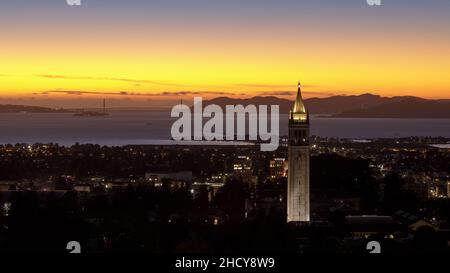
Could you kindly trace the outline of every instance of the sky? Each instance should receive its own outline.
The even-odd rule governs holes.
[[[363,0],[146,0],[82,0],[82,6],[68,6],[65,0],[5,0],[0,2],[0,103],[24,104],[63,107],[96,106],[103,97],[116,107],[159,105],[182,99],[192,99],[194,95],[208,98],[220,96],[245,97],[260,95],[293,98],[298,80],[302,81],[304,97],[325,97],[335,95],[354,95],[368,92],[384,96],[417,96],[434,99],[450,97],[450,0],[382,0],[382,6],[370,6]]]

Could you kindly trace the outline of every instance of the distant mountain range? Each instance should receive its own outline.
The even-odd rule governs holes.
[[[0,105],[0,113],[18,113],[22,112],[27,113],[66,113],[71,111],[64,109],[59,109],[43,107],[35,106],[14,105]]]
[[[311,114],[324,115],[328,115],[332,117],[359,118],[450,118],[450,100],[430,100],[417,97],[406,96],[390,97],[383,97],[371,94],[361,94],[363,95],[341,96],[335,96],[324,98],[312,98],[304,100],[306,107]],[[216,104],[222,106],[233,104],[239,104],[246,105],[251,104],[280,105],[280,113],[287,114],[292,107],[293,101],[272,96],[264,97],[258,96],[247,99],[237,99],[225,97],[220,97],[204,102],[204,105],[211,104]]]
[[[352,110],[345,111],[335,115],[337,117],[351,117],[374,118],[450,118],[450,102],[443,100],[444,101],[427,100],[416,98],[407,98],[405,99],[381,104],[368,108],[350,109]]]
[[[450,100],[432,100],[409,96],[387,97],[383,97],[371,94],[361,94],[363,95],[341,96],[335,96],[324,98],[314,98],[306,99],[305,102],[307,108],[311,114],[347,118],[450,118]],[[264,97],[260,96],[246,99],[240,99],[225,97],[219,97],[203,102],[203,106],[210,104],[216,104],[225,109],[225,105],[232,105],[241,104],[245,106],[249,104],[262,105],[280,105],[280,114],[288,114],[293,104],[293,101],[272,96]],[[0,105],[0,113],[16,113],[20,112],[35,113],[64,113],[81,111],[76,109],[59,109],[33,106],[15,105]]]

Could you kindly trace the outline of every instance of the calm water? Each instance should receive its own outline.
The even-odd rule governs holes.
[[[107,117],[75,117],[70,114],[24,114],[20,113],[8,114],[0,114],[0,144],[13,143],[33,143],[40,142],[44,143],[53,142],[65,145],[70,145],[76,142],[83,143],[95,143],[105,145],[148,144],[166,143],[170,138],[170,128],[173,121],[167,112],[141,111],[114,111]],[[412,136],[439,136],[450,137],[450,119],[385,119],[319,118],[311,117],[311,134],[326,137],[357,138],[397,137]],[[287,135],[287,115],[280,115],[280,135]]]

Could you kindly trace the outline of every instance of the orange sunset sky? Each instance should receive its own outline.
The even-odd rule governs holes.
[[[397,96],[410,95],[436,99],[450,97],[450,4],[446,1],[385,1],[382,7],[372,7],[360,0],[338,1],[325,0],[313,1],[254,1],[201,1],[144,1],[140,0],[122,1],[84,0],[82,7],[69,7],[62,1],[18,1],[0,2],[0,103],[14,103],[61,107],[97,106],[99,98],[108,98],[114,106],[144,106],[201,95],[207,98],[221,96],[247,97],[258,95],[275,95],[291,99],[295,92],[297,79],[302,80],[305,97],[323,97],[341,94],[359,94],[368,92],[385,96]]]

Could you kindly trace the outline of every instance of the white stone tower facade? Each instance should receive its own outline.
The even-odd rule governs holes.
[[[302,98],[300,82],[299,81],[297,95],[293,108],[290,112],[289,119],[288,169],[287,209],[287,222],[310,222],[310,161],[309,138],[309,115],[306,109]]]

